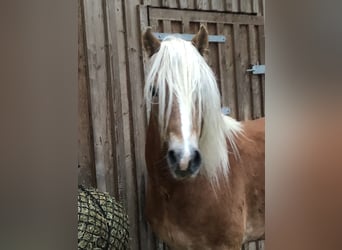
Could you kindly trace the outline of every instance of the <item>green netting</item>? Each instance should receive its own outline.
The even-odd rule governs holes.
[[[128,217],[123,208],[122,205],[115,201],[115,199],[106,193],[100,192],[95,189],[79,187],[78,202],[78,249],[85,249],[89,250],[91,249],[122,250],[129,249],[128,244],[129,237],[128,228],[129,226],[128,221]]]

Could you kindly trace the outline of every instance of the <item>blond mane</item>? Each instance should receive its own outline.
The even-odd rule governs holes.
[[[202,155],[203,163],[201,170],[202,174],[206,175],[212,183],[217,182],[219,175],[229,175],[229,162],[227,144],[227,139],[231,147],[234,154],[238,156],[238,153],[235,141],[236,136],[242,132],[242,125],[237,121],[229,117],[223,116],[221,112],[221,104],[220,95],[214,74],[211,69],[197,50],[190,42],[174,37],[167,37],[161,44],[159,51],[151,57],[144,90],[148,119],[150,115],[152,102],[152,89],[154,88],[158,94],[159,114],[158,118],[161,136],[165,136],[170,117],[172,103],[174,98],[188,109],[191,116],[195,110],[198,114],[197,125],[201,126],[203,120],[202,132],[199,142],[199,149]]]

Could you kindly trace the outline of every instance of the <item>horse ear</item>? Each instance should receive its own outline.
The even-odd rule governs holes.
[[[199,53],[203,56],[206,51],[207,51],[209,46],[208,37],[208,32],[205,26],[201,24],[199,32],[194,36],[192,40],[192,44],[198,49]]]
[[[152,34],[152,30],[151,27],[148,27],[146,31],[144,33],[142,39],[143,37],[143,44],[146,51],[149,57],[150,57],[158,51],[160,47],[160,41]]]

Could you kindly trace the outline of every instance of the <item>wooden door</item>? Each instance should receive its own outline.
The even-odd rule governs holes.
[[[206,25],[210,35],[217,35],[224,36],[226,42],[210,42],[208,62],[212,68],[216,75],[222,97],[222,106],[226,106],[230,108],[231,112],[231,116],[239,120],[255,119],[264,116],[264,75],[255,75],[247,71],[252,65],[261,64],[265,64],[264,25],[264,17],[253,14],[244,14],[217,12],[182,10],[148,7],[140,7],[142,31],[147,26],[151,26],[154,32],[165,33],[195,34],[198,30],[201,24]]]

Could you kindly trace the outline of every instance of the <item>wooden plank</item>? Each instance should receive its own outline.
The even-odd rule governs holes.
[[[232,14],[222,13],[219,12],[214,14],[212,12],[202,11],[200,12],[196,11],[174,10],[165,9],[157,8],[150,8],[149,12],[150,20],[162,20],[181,21],[185,17],[191,22],[198,22],[225,23],[246,24],[263,25],[264,21],[263,17],[259,16],[251,15]]]
[[[211,3],[210,9],[214,11],[224,11],[224,5],[223,0],[212,0],[210,1]]]
[[[172,8],[179,8],[178,1],[176,0],[162,0],[162,5],[163,7]]]
[[[78,184],[80,184],[93,187],[96,186],[96,181],[95,174],[93,144],[91,127],[89,91],[89,81],[87,76],[88,72],[87,67],[87,61],[85,47],[84,26],[83,3],[82,1],[79,1],[78,12],[78,88],[79,92],[78,99],[78,163],[79,170],[78,175]]]
[[[152,1],[150,0],[142,0],[142,5],[146,6],[150,6],[152,3]]]
[[[184,26],[181,21],[172,21],[171,24],[171,33],[184,33]]]
[[[108,103],[108,83],[106,68],[105,40],[104,35],[103,13],[102,2],[98,1],[84,0],[85,27],[87,42],[87,49],[89,73],[91,108],[93,129],[94,147],[97,186],[100,191],[107,191],[112,194],[114,192],[112,184],[112,180],[113,176],[111,170],[113,170],[113,162],[111,148],[112,150],[109,118],[110,120],[110,115]]]
[[[194,1],[186,0],[179,0],[179,8],[182,9],[188,9],[192,7],[189,6],[190,2],[192,2],[191,5],[195,4],[194,3]]]
[[[239,12],[240,10],[240,0],[232,0],[232,11],[235,12]]]
[[[226,97],[228,92],[226,88],[226,67],[227,63],[226,61],[225,46],[224,48],[225,43],[221,43],[217,45],[218,47],[218,58],[219,74],[220,86],[221,98],[222,106],[226,106],[225,102],[227,98]],[[217,34],[224,34],[224,24],[220,23],[217,24]],[[224,99],[223,95],[224,97],[225,95],[225,101]]]
[[[250,242],[246,244],[245,245],[245,250],[257,250],[256,242]]]
[[[166,33],[171,33],[171,21],[169,20],[163,20],[163,32]]]
[[[260,118],[262,115],[262,101],[261,86],[260,79],[259,75],[253,75],[252,73],[248,73],[250,74],[251,81],[252,97],[252,118],[255,119]],[[254,65],[259,63],[258,52],[258,46],[257,41],[258,43],[256,27],[257,26],[251,25],[248,26],[249,42],[250,64],[250,65]]]
[[[236,84],[234,62],[234,48],[233,25],[227,25],[219,24],[218,34],[224,34],[227,39],[225,43],[219,45],[219,54],[221,59],[220,64],[222,68],[221,73],[222,82],[221,86],[222,92],[222,105],[230,108],[231,112],[230,116],[237,118],[236,92]]]
[[[196,0],[187,0],[187,3],[188,9],[195,9],[196,5]],[[181,2],[183,1],[181,0],[180,0]]]
[[[238,120],[244,120],[245,116],[244,107],[244,102],[243,104],[244,99],[243,95],[244,91],[243,84],[243,78],[244,72],[242,72],[243,68],[241,66],[242,62],[241,57],[241,46],[240,41],[241,43],[240,32],[240,25],[236,24],[233,25],[234,41],[234,50],[235,66],[234,64],[235,72],[236,85],[237,97],[237,107],[238,117],[237,115]]]
[[[238,98],[239,120],[248,120],[252,118],[251,92],[250,81],[250,74],[246,71],[249,67],[249,63],[248,42],[248,29],[247,25],[241,25],[240,28],[239,40],[240,54],[240,67],[241,81],[237,83],[238,88]]]
[[[109,36],[108,21],[108,10],[106,1],[102,1],[103,15],[103,20],[105,45],[104,47],[106,63],[105,61],[107,77],[107,105],[108,109],[107,122],[108,129],[110,132],[112,142],[111,147],[112,145],[111,151],[112,149],[111,155],[112,165],[109,170],[111,179],[110,184],[113,190],[114,191],[110,192],[112,196],[113,194],[117,199],[119,198],[118,183],[118,178],[117,180],[118,175],[117,168],[118,164],[116,164],[115,157],[119,153],[115,151],[121,148],[115,147],[114,126],[113,102],[112,84],[113,80],[111,57],[112,57],[112,46],[111,41]]]
[[[264,16],[265,8],[265,4],[264,0],[258,0],[259,10],[258,15],[263,16]]]
[[[252,13],[254,13],[260,15],[259,4],[259,0],[252,0]]]
[[[237,111],[237,115],[236,117],[239,121],[240,117],[239,102],[241,101],[241,97],[239,96],[240,84],[242,80],[241,67],[240,69],[241,59],[239,42],[240,38],[239,39],[240,33],[240,25],[238,24],[234,24],[233,27],[233,38],[234,44],[233,42],[234,60],[235,77],[236,83],[236,93]]]
[[[233,9],[233,8],[232,4],[233,0],[225,0],[225,11],[232,11]]]
[[[190,33],[190,22],[188,18],[184,17],[182,21],[182,33]],[[198,32],[198,30],[194,32],[194,34]]]
[[[131,147],[132,141],[130,128],[132,122],[129,113],[128,86],[129,82],[127,78],[125,41],[124,8],[121,0],[107,0],[108,29],[109,37],[109,44],[112,48],[111,60],[110,60],[112,72],[112,94],[113,98],[112,102],[114,107],[114,134],[116,149],[116,161],[118,168],[118,176],[119,196],[125,206],[127,212],[130,219],[130,226],[129,230],[131,239],[130,243],[131,249],[139,249],[139,230],[137,204],[137,195],[133,157],[134,158]]]
[[[141,49],[141,42],[140,21],[137,14],[140,1],[136,0],[125,1],[125,6],[126,40],[126,49],[129,83],[129,99],[131,107],[131,115],[133,123],[132,123],[134,143],[132,145],[134,149],[135,163],[135,169],[132,169],[132,176],[130,176],[136,183],[137,193],[138,199],[136,203],[138,215],[138,222],[140,230],[143,230],[145,221],[145,215],[143,210],[145,201],[145,197],[143,196],[141,191],[145,190],[146,177],[145,154],[145,142],[146,120],[146,114],[143,95],[143,86],[144,80],[143,69],[141,61],[142,52]],[[140,242],[142,245],[144,240],[143,236],[143,232],[140,232]]]
[[[162,5],[161,1],[163,0],[150,0],[151,3],[149,4],[152,6],[161,7]]]
[[[264,240],[261,240],[257,242],[257,249],[260,250],[264,250],[265,248],[264,244]]]
[[[252,3],[251,1],[253,0],[239,0],[240,2],[240,12],[247,13],[251,13],[252,11]]]
[[[126,169],[130,169],[133,165],[131,148],[130,147],[130,131],[129,108],[127,96],[127,84],[125,58],[125,51],[121,48],[125,43],[122,6],[120,1],[114,0],[106,0],[107,24],[108,42],[109,52],[108,50],[109,60],[109,67],[111,83],[111,92],[113,111],[113,123],[112,127],[114,131],[113,135],[114,141],[115,154],[114,155],[116,175],[114,179],[117,182],[118,194],[120,200],[124,205],[130,217],[134,218],[134,212],[129,204],[130,201],[128,197],[131,197],[134,190],[130,189],[131,184],[127,183],[126,177],[127,175]]]
[[[209,43],[209,55],[208,53],[209,58],[208,63],[210,67],[211,67],[217,78],[218,86],[220,90],[221,88],[221,79],[218,77],[220,76],[219,61],[218,44],[216,43]],[[215,23],[201,23],[208,27],[207,28],[209,35],[217,35],[217,27]]]
[[[196,9],[201,10],[209,10],[209,1],[207,0],[197,0],[196,3]]]
[[[263,25],[259,25],[258,28],[258,36],[259,42],[258,40],[259,49],[258,47],[260,62],[260,64],[265,64],[265,38],[264,27]],[[262,95],[262,116],[265,116],[265,75],[260,75],[261,79]]]

